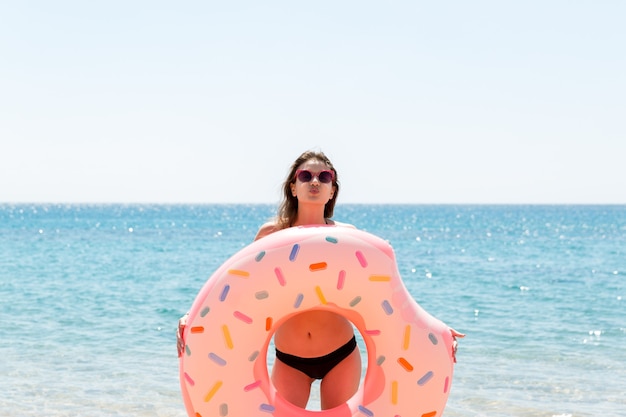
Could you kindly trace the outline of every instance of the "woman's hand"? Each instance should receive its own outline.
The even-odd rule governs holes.
[[[457,350],[458,346],[457,338],[461,338],[465,337],[465,334],[460,333],[453,329],[454,328],[449,328],[451,332],[453,339],[452,350],[452,354],[454,362],[455,363],[457,362],[456,357]]]
[[[178,357],[181,357],[184,351],[185,347],[185,342],[183,338],[184,330],[187,323],[187,318],[188,320],[189,313],[187,313],[179,319],[178,324],[177,331],[176,336],[177,334],[177,345]]]

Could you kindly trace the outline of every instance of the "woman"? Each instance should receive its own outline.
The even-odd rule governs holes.
[[[294,405],[305,408],[309,398],[312,383],[317,379],[321,380],[320,386],[321,406],[323,410],[340,406],[358,390],[361,373],[361,359],[351,323],[344,317],[328,311],[313,310],[293,316],[277,329],[274,338],[276,357],[272,372],[272,382],[281,396]],[[355,227],[331,220],[339,188],[337,173],[329,159],[321,152],[306,151],[294,161],[283,187],[283,199],[275,219],[261,226],[254,240],[289,227],[305,225],[331,225]],[[180,357],[184,346],[181,336],[186,320],[184,316],[179,323],[178,349]]]

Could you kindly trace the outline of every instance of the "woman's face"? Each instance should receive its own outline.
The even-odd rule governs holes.
[[[310,181],[304,181],[296,176],[295,181],[291,183],[291,187],[292,195],[298,198],[299,202],[314,203],[318,203],[325,205],[334,196],[335,188],[332,181],[324,183],[320,180],[319,176],[322,171],[332,171],[324,162],[314,159],[302,163],[297,169],[309,171],[312,175]]]

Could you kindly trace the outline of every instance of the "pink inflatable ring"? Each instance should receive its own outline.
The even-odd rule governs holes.
[[[355,416],[378,417],[433,417],[442,415],[451,388],[457,333],[422,309],[409,294],[399,275],[392,247],[385,241],[366,232],[347,227],[314,226],[290,228],[270,235],[250,244],[225,262],[203,286],[192,306],[184,332],[185,350],[180,359],[180,380],[185,406],[190,417],[268,417],[344,417]],[[306,410],[292,405],[277,393],[269,377],[267,362],[267,350],[276,329],[290,317],[311,309],[325,309],[344,316],[359,330],[367,349],[367,370],[358,392],[343,405],[329,410],[319,411]]]

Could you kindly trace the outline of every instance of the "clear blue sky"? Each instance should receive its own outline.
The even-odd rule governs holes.
[[[622,1],[370,1],[60,1],[4,1],[0,8],[0,202],[234,202],[275,203],[288,166],[305,149],[322,149],[337,166],[342,185],[341,203],[626,203],[626,2]]]

